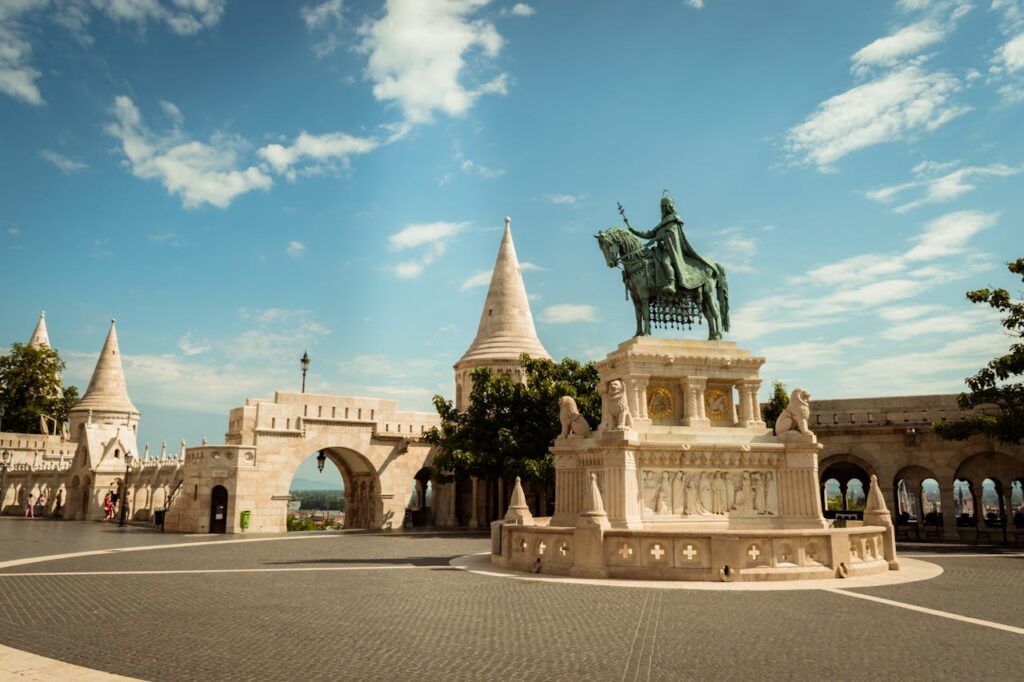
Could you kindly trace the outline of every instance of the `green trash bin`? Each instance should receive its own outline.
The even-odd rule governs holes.
[[[240,515],[240,525],[243,530],[248,529],[250,525],[251,517],[251,511],[247,510],[243,510]]]

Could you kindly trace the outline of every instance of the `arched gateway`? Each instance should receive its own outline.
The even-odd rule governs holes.
[[[285,531],[290,484],[299,466],[311,453],[322,452],[341,471],[345,485],[345,526],[349,528],[401,528],[408,503],[416,484],[417,473],[430,464],[430,446],[421,441],[424,433],[439,423],[437,414],[399,411],[395,400],[285,392],[277,392],[273,400],[248,399],[244,406],[230,410],[226,444],[191,447],[186,452],[183,483],[166,515],[166,529],[187,532],[210,532],[212,491],[220,485],[227,493],[226,533],[242,532],[242,514],[247,511],[249,532],[281,532]]]

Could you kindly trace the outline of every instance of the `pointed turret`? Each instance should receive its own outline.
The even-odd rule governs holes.
[[[506,216],[504,232],[497,256],[476,336],[469,348],[456,364],[457,406],[461,410],[469,399],[469,374],[473,369],[483,366],[491,367],[500,372],[513,374],[522,380],[519,356],[524,353],[536,358],[550,358],[537,335],[511,233],[511,219]]]
[[[29,344],[30,347],[50,347],[50,343],[45,320],[45,311],[41,311],[39,320],[30,339]]]
[[[132,416],[137,417],[140,413],[129,398],[123,371],[116,330],[116,321],[112,320],[111,325],[88,387],[83,397],[72,409],[77,412],[91,410],[96,413],[117,413],[131,420]]]

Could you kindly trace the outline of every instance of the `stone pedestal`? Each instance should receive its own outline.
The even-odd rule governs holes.
[[[897,568],[891,523],[865,524],[864,528],[832,529],[823,516],[818,486],[818,453],[822,447],[799,414],[791,421],[796,429],[776,437],[762,421],[757,396],[761,381],[758,372],[765,360],[726,341],[698,341],[637,337],[625,342],[598,364],[604,401],[602,425],[588,437],[558,438],[552,447],[556,473],[556,511],[547,527],[504,526],[504,545],[516,550],[493,556],[495,563],[525,570],[589,576],[698,580],[751,580],[816,578],[873,573]],[[540,542],[540,537],[558,537],[560,558],[548,561],[550,541]],[[602,500],[600,515],[590,508],[594,494]],[[621,417],[623,408],[630,412],[628,420]]]

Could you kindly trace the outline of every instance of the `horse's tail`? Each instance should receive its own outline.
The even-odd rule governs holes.
[[[714,263],[717,273],[717,295],[723,330],[727,332],[730,330],[728,291],[728,285],[726,273],[723,265],[719,263]]]

